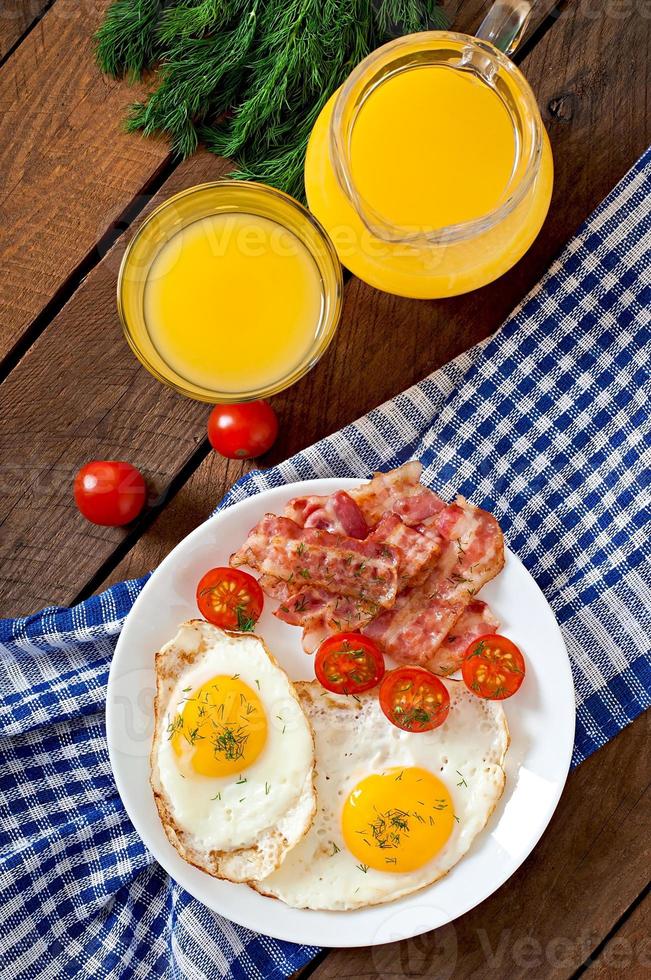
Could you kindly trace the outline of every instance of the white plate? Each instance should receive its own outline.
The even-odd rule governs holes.
[[[202,524],[173,550],[145,585],[124,625],[111,667],[107,695],[107,728],[109,753],[118,789],[133,824],[150,852],[175,880],[206,906],[242,925],[271,936],[300,943],[338,947],[373,945],[411,937],[448,923],[484,900],[512,875],[534,847],[553,814],[566,779],[573,745],[575,712],[574,689],[566,649],[553,614],[541,591],[516,556],[507,551],[505,570],[481,592],[501,621],[501,631],[522,646],[527,662],[527,679],[520,693],[505,704],[512,740],[507,757],[506,790],[488,825],[459,864],[444,879],[417,893],[387,905],[346,912],[295,910],[240,885],[219,881],[184,862],[168,841],[160,823],[149,784],[149,755],[153,726],[154,652],[174,635],[181,621],[198,616],[194,589],[207,568],[225,563],[265,512],[281,513],[289,498],[308,493],[325,494],[359,484],[357,480],[320,480],[298,483],[263,492],[233,506]],[[275,603],[268,601],[257,630],[293,679],[309,679],[313,676],[312,659],[301,651],[300,631],[277,620],[271,613]]]

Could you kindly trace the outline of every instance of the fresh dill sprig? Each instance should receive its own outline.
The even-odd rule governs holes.
[[[182,158],[192,153],[201,139],[210,151],[237,160],[233,177],[262,181],[303,199],[303,168],[307,139],[321,109],[355,66],[374,48],[400,34],[446,26],[445,19],[435,0],[227,0],[114,0],[96,37],[98,65],[110,75],[137,78],[148,69],[159,66],[158,85],[145,103],[133,105],[126,128],[169,135],[174,153]]]
[[[114,77],[127,76],[133,80],[140,79],[144,71],[151,67],[162,54],[163,49],[157,33],[165,4],[164,0],[115,0],[107,12],[105,19],[96,36],[96,53],[98,64],[102,71]]]

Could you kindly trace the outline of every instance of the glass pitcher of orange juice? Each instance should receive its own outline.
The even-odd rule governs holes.
[[[436,31],[414,34],[389,42],[362,61],[322,110],[311,134],[306,157],[305,180],[309,208],[327,230],[343,263],[359,278],[384,291],[417,298],[436,298],[464,293],[491,282],[512,267],[532,244],[547,214],[553,185],[552,153],[536,101],[525,78],[507,55],[516,48],[531,8],[527,0],[497,0],[474,38],[462,34]]]

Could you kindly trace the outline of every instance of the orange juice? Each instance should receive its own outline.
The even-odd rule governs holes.
[[[265,387],[302,360],[314,342],[322,307],[322,286],[318,268],[306,247],[289,231],[264,216],[241,213],[225,213],[204,217],[183,228],[161,249],[151,267],[144,293],[144,313],[152,341],[163,360],[178,374],[200,387],[218,386],[222,391],[236,394],[249,387]]]
[[[332,340],[342,308],[342,272],[333,245],[315,219],[297,202],[281,192],[261,184],[225,180],[190,188],[177,194],[151,213],[127,248],[118,279],[118,307],[127,340],[140,361],[158,379],[190,397],[209,402],[229,402],[265,397],[294,383],[316,363]]]
[[[434,229],[481,217],[497,206],[508,184],[515,163],[515,136],[507,110],[490,88],[473,75],[441,66],[423,66],[402,72],[383,84],[364,102],[352,132],[351,165],[353,180],[367,203],[387,221],[400,227]]]
[[[552,152],[532,93],[518,68],[492,45],[463,35],[441,32],[426,32],[399,39],[370,54],[324,107],[313,128],[306,156],[305,181],[309,208],[327,229],[343,264],[364,281],[387,292],[418,298],[451,296],[477,288],[502,275],[525,253],[540,230],[549,206],[553,182]]]

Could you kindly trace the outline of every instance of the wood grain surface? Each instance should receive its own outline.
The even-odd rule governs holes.
[[[0,330],[0,362],[40,313],[50,304],[68,278],[96,250],[104,235],[146,187],[169,157],[165,142],[155,139],[148,140],[123,133],[121,122],[126,106],[143,91],[104,78],[94,64],[92,38],[108,0],[58,0],[0,70]]]
[[[647,889],[640,902],[636,905],[616,932],[607,939],[603,947],[588,965],[585,975],[585,980],[619,980],[623,977],[640,977],[651,976],[651,895]]]
[[[48,0],[3,0],[0,4],[0,64],[5,59],[11,50],[40,16],[46,7]]]
[[[651,855],[649,836],[649,797],[651,790],[651,714],[643,715],[571,774],[554,817],[536,848],[512,878],[485,902],[453,923],[415,939],[373,948],[333,951],[312,974],[314,980],[356,980],[363,977],[401,978],[493,978],[559,980],[571,977],[591,955],[599,943],[648,883]],[[645,952],[638,942],[636,949],[640,971],[639,956]],[[632,968],[628,977],[644,976]]]

